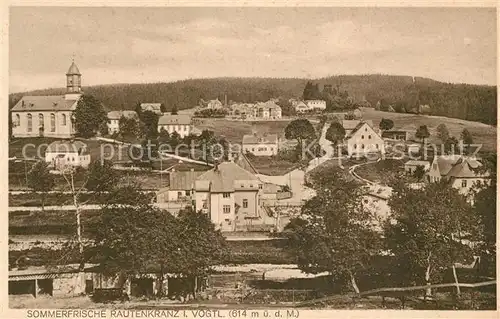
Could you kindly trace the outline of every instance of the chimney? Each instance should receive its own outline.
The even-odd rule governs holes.
[[[26,101],[22,100],[22,105],[23,109],[25,106],[25,102]]]
[[[224,106],[227,106],[227,94],[225,94]]]

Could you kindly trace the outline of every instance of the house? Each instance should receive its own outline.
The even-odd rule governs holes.
[[[162,103],[141,103],[140,105],[142,113],[147,111],[152,112],[156,114],[161,115],[163,114],[162,109]]]
[[[218,98],[214,100],[210,100],[207,105],[207,107],[213,109],[222,108],[223,106],[222,102],[220,102]]]
[[[191,117],[185,114],[177,115],[165,114],[159,118],[158,123],[158,132],[164,130],[171,134],[176,131],[182,139],[187,136],[191,133],[192,128],[192,124]]]
[[[164,203],[176,201],[185,201],[190,202],[193,197],[194,185],[197,178],[205,172],[203,171],[194,171],[194,168],[189,171],[178,171],[172,170],[169,174],[169,186],[161,189],[156,193],[157,203]]]
[[[198,177],[195,182],[195,207],[196,211],[200,210],[208,215],[217,228],[223,231],[235,231],[237,223],[245,223],[245,220],[249,220],[260,217],[260,195],[263,184],[255,175],[249,172],[232,162],[223,162]]]
[[[420,144],[415,143],[413,144],[409,144],[407,145],[408,153],[415,154],[419,153],[421,149],[422,145]]]
[[[309,109],[316,110],[325,110],[326,108],[326,101],[322,100],[306,100],[305,103],[308,107]]]
[[[440,156],[435,156],[432,162],[428,175],[428,180],[431,182],[437,182],[443,179],[448,181],[452,187],[458,189],[460,193],[466,195],[477,182],[489,182],[489,173],[481,173],[474,171],[483,165],[476,158],[459,155],[442,155]]]
[[[311,110],[308,105],[307,105],[302,101],[297,101],[293,104],[292,104],[295,109],[296,112],[299,113],[305,113]]]
[[[347,148],[347,152],[349,156],[361,154],[376,153],[385,153],[384,141],[380,135],[375,131],[368,121],[357,121],[359,122],[356,127],[349,131],[350,133],[345,136],[344,143]],[[351,121],[344,121],[342,122],[353,122]]]
[[[342,120],[342,125],[345,131],[346,136],[350,135],[352,131],[356,128],[361,121],[362,120]],[[376,130],[373,125],[373,122],[370,120],[363,121],[368,124],[372,129]]]
[[[248,103],[235,103],[230,106],[232,113],[233,116],[237,118],[246,119],[252,119],[256,117],[257,115],[257,109],[254,104]]]
[[[58,169],[67,166],[75,166],[87,167],[90,163],[90,155],[88,152],[86,144],[81,141],[63,140],[57,140],[48,145],[45,154],[45,161],[54,168]]]
[[[34,137],[43,136],[61,138],[71,138],[75,133],[75,127],[73,121],[73,114],[82,95],[81,84],[81,73],[73,61],[66,74],[66,93],[63,95],[39,96],[23,96],[11,110],[12,132],[12,137]]]
[[[414,160],[408,160],[404,165],[404,167],[405,173],[410,175],[414,174],[415,171],[418,166],[422,166],[423,167],[425,172],[427,172],[430,168],[430,164],[428,161]]]
[[[108,132],[109,134],[118,133],[119,131],[119,122],[122,117],[128,118],[131,119],[139,120],[137,113],[134,111],[111,111],[107,113],[108,122],[107,124],[108,128]]]
[[[260,102],[256,104],[257,113],[256,117],[258,118],[265,119],[277,119],[281,118],[282,114],[282,112],[281,107],[274,102],[272,101],[269,101],[265,102]]]
[[[251,153],[256,156],[272,156],[278,154],[278,144],[279,140],[277,134],[261,135],[255,134],[243,135],[242,145],[243,153]]]
[[[407,131],[401,130],[390,130],[386,131],[383,131],[382,134],[382,138],[401,141],[406,141],[409,139],[410,135],[411,134]]]

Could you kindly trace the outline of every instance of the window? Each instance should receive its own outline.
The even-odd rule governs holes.
[[[270,150],[273,151],[274,151],[274,148],[271,147]]]
[[[55,132],[56,128],[56,123],[55,125],[56,120],[55,115],[54,113],[51,113],[51,132]]]
[[[182,197],[182,192],[178,191],[177,194],[178,198]]]
[[[231,206],[229,205],[223,205],[223,213],[228,214],[231,212]]]
[[[467,187],[467,180],[463,179],[465,180],[462,180],[462,187]]]
[[[186,190],[185,193],[186,196],[190,196],[190,191],[188,190]]]
[[[65,126],[66,126],[66,122],[67,118],[66,119],[66,114],[62,114],[62,125]]]
[[[364,139],[364,135],[363,136],[362,134],[361,139]]]
[[[367,128],[365,128],[365,132],[367,132]]]
[[[207,201],[208,200],[203,200],[202,203],[202,207],[203,209],[207,209],[208,208]]]
[[[262,184],[259,184],[258,188],[261,189],[263,188]]]
[[[19,114],[15,114],[14,121],[14,127],[19,126],[20,124],[20,116]]]
[[[256,151],[255,150],[255,148],[252,148],[252,152]]]
[[[28,132],[32,132],[32,116],[29,112],[27,115],[27,130]]]
[[[229,198],[230,197],[230,193],[223,193],[223,198]]]
[[[248,200],[247,199],[243,199],[243,203],[242,204],[243,208],[248,208]]]
[[[40,113],[39,116],[39,126],[42,130],[44,127],[44,115]]]
[[[357,148],[357,144],[354,144],[353,147],[355,150]]]
[[[376,145],[376,149],[379,149],[379,145],[378,144],[374,144]]]
[[[361,148],[364,149],[365,147],[365,145],[363,144],[361,144]]]
[[[371,135],[368,135],[368,139],[371,139]]]

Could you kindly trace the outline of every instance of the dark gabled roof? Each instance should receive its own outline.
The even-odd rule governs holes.
[[[111,111],[107,113],[107,115],[108,119],[113,120],[118,120],[123,116],[127,118],[138,118],[138,116],[136,112],[134,111],[129,111],[125,110],[127,111]]]
[[[276,134],[262,135],[251,134],[247,135],[243,135],[243,145],[248,144],[277,144],[278,140],[278,135]]]
[[[478,161],[474,159],[464,158],[458,161],[449,171],[447,175],[448,177],[461,178],[465,178],[486,177],[490,175],[486,173],[482,174],[478,173],[474,170],[483,165]]]
[[[12,109],[12,111],[17,112],[25,112],[48,111],[69,111],[73,110],[77,100],[66,100],[64,96],[60,95],[61,96],[23,96],[16,104]]]
[[[167,114],[162,116],[161,116],[158,121],[158,125],[190,125],[191,123],[191,117],[188,115],[173,115]]]
[[[169,182],[170,180],[169,189],[172,190],[190,190],[194,188],[194,184],[197,178],[201,175],[205,173],[204,171],[196,171],[173,171],[169,173]]]
[[[76,153],[80,154],[85,153],[87,149],[87,145],[84,142],[76,140],[77,141],[58,140],[53,142],[47,147],[46,152],[57,153]]]
[[[231,192],[235,190],[235,181],[250,181],[255,182],[259,181],[257,177],[236,164],[232,162],[223,162],[211,170],[206,172],[197,178],[196,183],[197,190],[199,187],[206,188],[207,182],[209,183],[211,192]],[[241,187],[246,189],[249,185],[244,185]]]

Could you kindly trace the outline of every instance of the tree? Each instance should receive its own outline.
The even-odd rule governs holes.
[[[178,113],[178,108],[176,104],[174,104],[172,108],[171,114],[173,115],[177,115]]]
[[[166,111],[166,107],[164,103],[161,103],[160,105],[160,109],[161,113],[165,113]]]
[[[109,196],[110,201],[106,202],[101,209],[95,230],[92,235],[94,242],[93,250],[101,272],[107,275],[119,275],[123,282],[132,275],[142,272],[147,272],[149,266],[154,264],[160,244],[164,244],[162,237],[171,238],[163,227],[171,222],[172,216],[153,207],[137,185],[132,184],[116,188]],[[173,227],[169,227],[171,232]]]
[[[316,135],[315,130],[312,124],[306,119],[298,119],[289,123],[285,129],[285,139],[297,139],[299,148],[302,152],[303,146],[303,141],[308,140],[315,139]]]
[[[475,233],[474,229],[477,224],[476,218],[464,196],[460,194],[445,181],[429,184],[423,189],[410,189],[401,181],[393,186],[393,192],[388,202],[393,220],[386,223],[385,230],[385,236],[388,247],[395,259],[395,272],[401,285],[430,284],[434,282],[439,282],[443,273],[446,269],[453,268],[455,263],[472,256],[472,251],[464,240],[474,240],[470,235]],[[432,293],[429,288],[425,295]]]
[[[444,146],[444,152],[447,154],[452,154],[450,155],[456,154],[456,150],[457,152],[459,147],[459,142],[454,136],[451,136],[445,141]]]
[[[49,191],[53,189],[55,185],[55,181],[54,177],[50,172],[48,164],[43,161],[39,161],[33,165],[27,176],[28,187],[33,190],[31,191],[40,193],[41,197],[41,207],[43,212],[46,197]]]
[[[140,120],[143,122],[144,126],[144,130],[143,134],[146,138],[147,139],[155,139],[158,135],[158,122],[159,118],[158,114],[155,113],[150,111],[145,111],[140,113]]]
[[[416,181],[421,181],[425,175],[425,170],[424,166],[420,165],[418,165],[413,173],[413,177],[414,177],[418,180]]]
[[[91,95],[83,95],[78,102],[75,110],[73,114],[74,118],[74,122],[76,134],[81,137],[87,138],[95,136],[98,132],[102,132],[105,128],[107,131],[107,116],[101,103],[101,102]]]
[[[436,136],[443,142],[441,143],[446,143],[447,140],[448,142],[449,136],[450,138],[449,132],[445,124],[439,124],[437,128],[436,129]]]
[[[480,226],[477,234],[479,238],[481,259],[481,263],[485,265],[483,269],[487,276],[492,276],[496,277],[496,253],[497,249],[496,240],[497,231],[496,227],[497,213],[496,201],[497,191],[497,160],[496,153],[483,155],[483,165],[475,171],[480,174],[489,173],[490,177],[487,182],[476,185],[473,189],[473,208],[480,221]]]
[[[419,126],[416,132],[415,136],[420,139],[422,139],[422,143],[424,143],[424,140],[430,136],[430,134],[426,125],[423,125]]]
[[[120,178],[116,170],[113,169],[113,163],[108,160],[94,160],[89,166],[87,172],[87,180],[85,186],[87,190],[97,193],[109,192],[119,183]]]
[[[138,121],[136,118],[130,117],[121,116],[119,120],[119,131],[122,136],[123,137],[127,137],[136,138],[140,136],[140,129]]]
[[[329,272],[335,279],[348,278],[354,291],[359,294],[357,279],[363,270],[367,269],[372,258],[378,253],[380,241],[379,236],[374,229],[374,218],[363,206],[362,197],[365,191],[354,181],[348,181],[336,167],[327,172],[313,174],[313,182],[317,195],[305,203],[299,217],[292,220],[287,227],[289,240],[298,261],[298,267],[303,271],[309,273]]]
[[[393,128],[394,127],[394,123],[391,119],[387,119],[383,118],[382,119],[379,124],[379,128],[382,130],[389,130]]]
[[[192,208],[187,208],[180,211],[176,219],[177,223],[176,231],[172,235],[177,249],[173,249],[169,251],[165,251],[166,259],[164,259],[165,264],[165,268],[176,273],[180,273],[194,280],[194,284],[192,287],[192,292],[195,297],[197,289],[197,282],[196,277],[205,276],[211,267],[215,265],[220,264],[226,259],[228,252],[225,239],[219,230],[215,230],[215,226],[207,215],[200,212],[195,212]],[[169,236],[163,236],[166,242],[170,241]]]
[[[343,140],[345,136],[345,130],[343,126],[338,122],[335,122],[331,123],[326,132],[325,138],[331,142],[336,146],[339,142]]]
[[[469,149],[470,150],[473,143],[474,143],[473,141],[472,134],[466,129],[464,129],[461,133],[461,138],[464,148],[464,152],[469,153]]]

